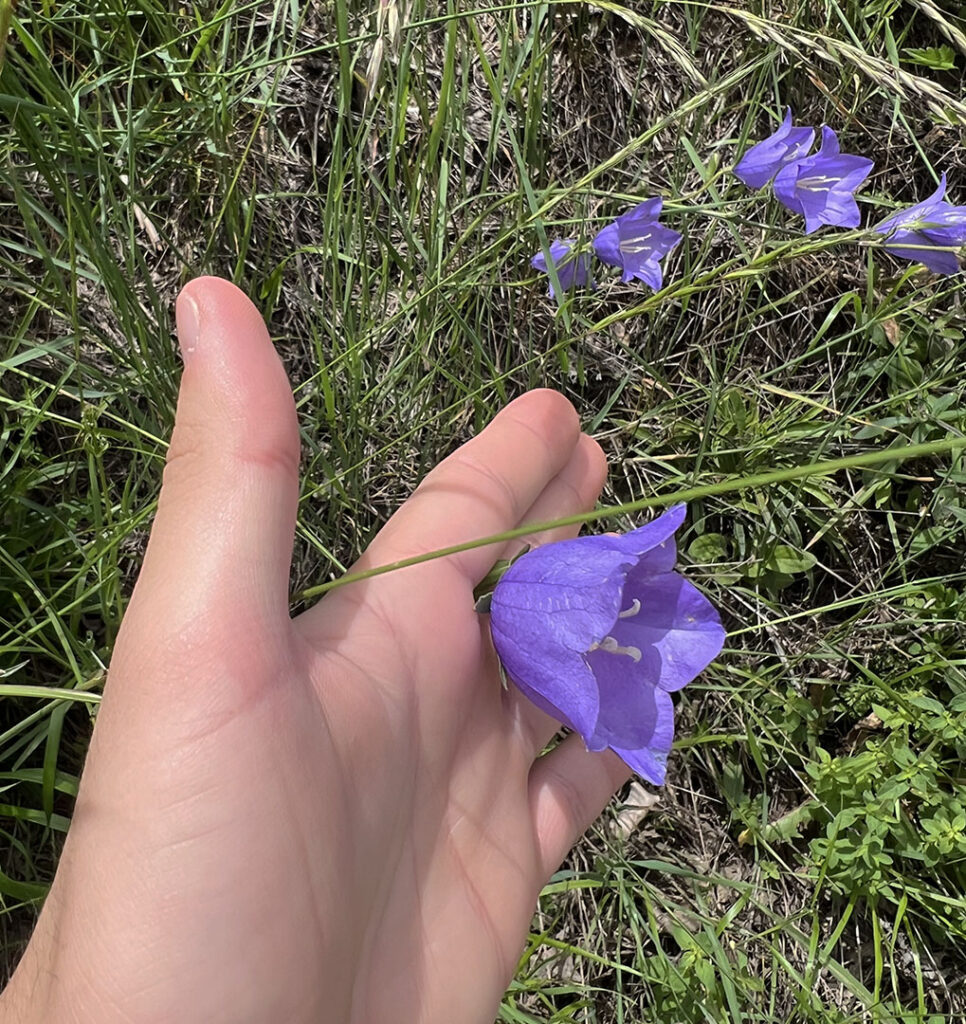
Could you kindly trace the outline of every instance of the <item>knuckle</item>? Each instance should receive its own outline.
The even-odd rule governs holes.
[[[460,485],[470,489],[475,481],[483,484],[486,490],[496,490],[506,508],[515,513],[522,513],[520,497],[505,476],[491,465],[475,456],[470,448],[464,448],[454,455],[453,467],[459,476],[466,478],[460,481]]]
[[[261,426],[256,430],[249,424],[222,423],[215,430],[206,424],[181,417],[176,424],[167,454],[164,475],[164,483],[176,480],[192,483],[202,476],[210,476],[221,467],[232,471],[246,468],[291,476],[298,476],[300,457],[299,439],[288,436],[282,429]]]
[[[201,465],[205,451],[204,436],[199,424],[183,418],[177,422],[167,451],[163,477],[164,484],[168,485],[173,481],[186,477],[190,480],[201,473]]]
[[[234,457],[242,464],[261,470],[276,471],[288,476],[298,475],[300,459],[300,452],[297,444],[288,443],[288,438],[269,439],[257,439],[249,438],[234,451]]]

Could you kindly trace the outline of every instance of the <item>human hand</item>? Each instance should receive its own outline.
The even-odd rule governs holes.
[[[0,1005],[7,1019],[28,1022],[231,1022],[331,1022],[417,1024],[491,1022],[517,963],[540,887],[629,772],[611,752],[589,755],[576,735],[538,757],[558,726],[513,689],[503,691],[485,620],[474,611],[472,589],[504,551],[480,548],[338,588],[293,621],[288,612],[289,573],[298,493],[299,444],[291,389],[258,312],[236,288],[215,278],[190,283],[178,301],[178,325],[185,364],[176,423],[156,519],[141,573],[119,635],[63,857],[34,937]],[[436,468],[378,535],[357,570],[593,506],[605,476],[604,458],[563,397],[536,391],[512,403],[476,438]]]

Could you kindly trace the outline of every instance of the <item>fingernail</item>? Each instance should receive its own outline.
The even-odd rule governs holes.
[[[190,295],[183,293],[178,298],[176,305],[176,320],[178,341],[183,360],[187,363],[193,356],[197,348],[199,336],[200,320],[200,312],[197,304]]]

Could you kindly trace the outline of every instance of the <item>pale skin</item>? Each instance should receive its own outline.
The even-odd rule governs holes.
[[[501,683],[485,620],[474,611],[472,589],[496,561],[521,546],[485,547],[335,589],[294,620],[289,615],[288,588],[298,489],[299,443],[291,388],[259,314],[244,295],[225,281],[199,278],[178,298],[178,332],[185,363],[175,427],[157,514],[144,563],[116,645],[68,839],[49,898],[23,960],[0,1002],[0,1021],[22,1024],[327,1023],[338,1024],[490,1024],[518,962],[540,888],[629,773],[610,751],[591,755],[575,735],[539,756],[559,726]],[[510,403],[481,434],[436,468],[380,532],[356,570],[592,507],[603,483],[606,461],[565,398],[538,390]],[[534,542],[574,535],[568,528]]]

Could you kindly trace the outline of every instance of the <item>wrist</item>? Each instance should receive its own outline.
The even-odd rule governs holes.
[[[32,1006],[27,995],[28,986],[23,983],[23,968],[22,963],[0,994],[0,1024],[39,1024],[40,1018],[37,1004]],[[42,1000],[40,993],[36,993],[36,1003],[39,1004]]]
[[[47,1011],[50,1005],[51,987],[55,974],[48,966],[41,929],[37,928],[9,981],[0,994],[0,1024],[56,1024]]]

